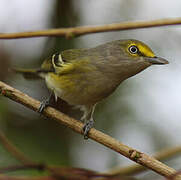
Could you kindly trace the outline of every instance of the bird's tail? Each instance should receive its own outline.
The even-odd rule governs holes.
[[[10,71],[17,73],[22,74],[25,79],[30,79],[31,80],[38,79],[42,79],[43,77],[42,72],[41,74],[41,70],[37,69],[30,69],[16,68],[11,68]]]

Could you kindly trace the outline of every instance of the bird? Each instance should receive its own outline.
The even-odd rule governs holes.
[[[94,123],[93,115],[96,104],[113,93],[120,84],[125,80],[139,73],[152,65],[164,65],[169,63],[165,58],[157,57],[148,45],[141,41],[133,39],[124,39],[122,40],[115,40],[92,48],[72,49],[65,50],[54,54],[44,60],[40,68],[32,69],[12,68],[17,73],[21,73],[26,79],[44,79],[48,88],[51,92],[51,96],[41,103],[39,110],[40,114],[49,104],[50,98],[53,94],[56,101],[58,96],[69,104],[79,108],[83,113],[81,119],[84,123],[82,132],[85,139],[88,139],[88,134]]]

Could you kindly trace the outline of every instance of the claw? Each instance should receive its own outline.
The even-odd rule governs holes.
[[[84,124],[83,131],[84,139],[88,140],[86,139],[88,139],[88,134],[90,130],[93,126],[94,122],[92,118],[91,120],[90,120]]]
[[[49,99],[42,101],[38,110],[38,114],[39,112],[41,114],[46,107],[50,104]]]
[[[50,105],[51,98],[53,94],[53,92],[51,92],[50,96],[45,100],[42,101],[39,108],[37,112],[41,114],[46,107]]]

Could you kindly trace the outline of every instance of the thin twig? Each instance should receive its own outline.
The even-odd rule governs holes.
[[[93,128],[92,128],[89,133],[89,138],[90,138],[106,146],[111,149],[136,162],[150,169],[151,169],[161,175],[168,177],[176,173],[176,170],[160,162],[154,158],[136,150],[121,143],[115,139]],[[40,102],[21,92],[0,81],[0,93],[4,96],[9,98],[35,111],[39,110]],[[62,124],[70,128],[76,132],[82,134],[83,123],[72,118],[71,118],[57,110],[51,107],[48,107],[44,110],[43,115],[49,118],[53,119]]]
[[[135,164],[122,168],[119,167],[111,169],[108,173],[108,174],[115,175],[129,175],[127,176],[131,175],[131,176],[142,172],[146,170],[148,170],[143,166],[138,165],[140,164]],[[153,156],[154,158],[158,160],[163,160],[161,161],[168,159],[181,153],[181,146],[179,146],[177,147],[172,148],[161,150],[163,151],[160,151]]]
[[[57,177],[57,179],[66,179],[69,177],[70,180],[74,180],[71,177],[74,177],[75,179],[76,180],[78,180],[83,179],[81,180],[90,179],[87,177],[95,177],[96,179],[98,178],[102,180],[109,178],[111,180],[112,180],[115,178],[116,178],[115,180],[122,180],[122,178],[120,178],[124,176],[116,175],[114,175],[102,173],[98,173],[98,172],[80,168],[65,167],[57,166],[49,166],[38,164],[24,164],[20,165],[13,165],[5,167],[1,167],[0,169],[0,173],[7,173],[16,171],[21,170],[28,170],[35,169],[33,170],[43,171],[47,170],[52,177]],[[75,177],[78,176],[77,178]]]
[[[0,167],[0,173],[4,173],[13,171],[31,169],[42,170],[46,170],[53,174],[54,174],[55,168],[56,167],[46,165],[44,164],[37,163],[32,161],[27,157],[12,144],[2,131],[0,131],[0,140],[3,145],[4,145],[8,152],[10,152],[16,159],[22,163],[24,164],[22,165],[16,165],[5,167]],[[113,169],[106,173],[105,173],[101,175],[107,176],[105,175],[113,176],[117,176],[119,175],[121,177],[126,175],[127,176],[132,176],[136,174],[140,173],[148,169],[143,166],[138,165],[140,164],[135,164],[127,167],[123,168],[118,167]],[[181,153],[181,146],[180,146],[172,148],[166,149],[165,149],[156,153],[153,157],[157,159],[158,160],[163,160],[168,159]]]
[[[162,26],[179,25],[181,24],[181,18],[171,18],[167,19],[161,19],[149,21],[140,21],[128,22],[124,22],[112,24],[103,25],[95,26],[84,26],[80,27],[64,28],[52,29],[46,30],[42,30],[29,32],[9,33],[0,33],[0,39],[9,39],[28,38],[46,36],[63,36],[67,38],[72,38],[74,37],[92,33],[96,33],[105,32],[127,30],[145,28],[158,27]]]
[[[29,169],[27,170],[31,169],[42,170],[46,169],[44,165],[33,163],[35,164],[30,164],[16,165],[4,167],[0,167],[0,173],[4,173],[20,170],[25,170]]]
[[[0,180],[50,180],[48,179],[53,180],[97,180],[95,179],[104,180],[126,180],[127,178],[122,176],[118,176],[103,174],[98,173],[95,171],[88,170],[80,168],[70,168],[58,167],[54,167],[48,176],[39,176],[38,178],[34,176],[23,176],[8,176],[2,175],[0,176]],[[14,166],[10,166],[6,168],[3,169],[9,172],[16,170],[23,170],[35,168],[35,169],[39,168],[37,166],[25,165],[18,165]],[[6,171],[1,171],[4,172]]]
[[[0,141],[4,146],[7,150],[9,152],[14,156],[12,157],[14,157],[19,161],[24,164],[29,164],[33,163],[32,161],[21,152],[9,141],[2,131],[0,131]]]
[[[29,176],[12,176],[0,175],[0,180],[57,180],[58,178],[50,176],[33,176],[35,177]]]

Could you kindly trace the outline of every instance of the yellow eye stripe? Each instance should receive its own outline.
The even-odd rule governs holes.
[[[139,50],[141,53],[142,54],[147,57],[155,57],[155,55],[151,49],[147,46],[145,45],[139,44],[137,45]]]
[[[141,55],[147,57],[155,57],[155,55],[151,49],[146,45],[142,43],[132,43],[128,45],[127,51],[133,56],[140,56]],[[134,53],[134,54],[129,51],[129,47],[131,47],[132,46],[136,46],[137,47],[139,52],[138,53]]]

